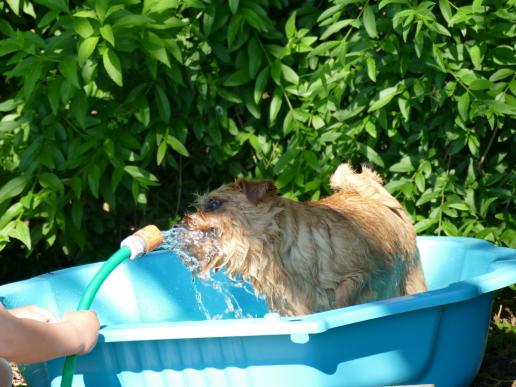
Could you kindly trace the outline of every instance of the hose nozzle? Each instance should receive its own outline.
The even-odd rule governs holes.
[[[130,259],[134,259],[149,252],[153,250],[161,245],[163,241],[163,237],[159,229],[154,225],[148,225],[126,238],[121,242],[121,247],[128,247],[131,253]]]

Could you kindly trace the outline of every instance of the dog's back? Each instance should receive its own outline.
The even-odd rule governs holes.
[[[365,230],[367,242],[373,254],[378,254],[380,260],[385,260],[388,266],[388,270],[372,280],[369,289],[364,291],[362,296],[356,302],[364,302],[370,299],[380,299],[398,295],[419,293],[426,290],[426,286],[416,243],[416,233],[411,221],[400,204],[382,185],[382,180],[378,174],[366,167],[362,167],[361,173],[357,173],[347,164],[341,164],[332,176],[330,182],[335,194],[322,201],[332,202],[357,224],[358,229]],[[353,198],[358,195],[360,199]]]

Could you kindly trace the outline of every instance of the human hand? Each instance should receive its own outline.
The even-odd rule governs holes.
[[[95,311],[88,310],[86,311],[81,311],[67,312],[63,315],[62,322],[66,322],[71,324],[74,327],[77,334],[79,349],[77,353],[79,355],[85,354],[91,351],[95,346],[97,341],[100,324]]]
[[[57,321],[56,317],[52,313],[47,310],[36,305],[31,305],[27,306],[9,309],[8,310],[9,313],[18,318],[26,318],[42,322],[52,323]]]

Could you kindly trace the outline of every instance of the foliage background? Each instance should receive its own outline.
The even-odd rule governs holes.
[[[385,178],[387,188],[404,203],[420,234],[472,236],[516,248],[515,192],[516,138],[516,1],[404,0],[303,0],[0,0],[0,284],[62,267],[107,258],[131,230],[150,222],[167,229],[186,210],[195,193],[206,191],[237,176],[274,178],[282,195],[298,200],[316,199],[329,193],[328,177],[341,161],[372,164]],[[506,377],[507,364],[514,363],[514,314],[507,300],[514,300],[514,287],[498,294],[487,359],[499,371],[493,372],[486,366],[488,382]]]
[[[388,189],[404,203],[420,234],[472,236],[515,247],[515,124],[516,108],[515,1],[431,1],[385,0],[381,1],[191,0],[86,0],[0,0],[0,244],[1,254],[0,277],[4,281],[78,263],[105,258],[131,229],[151,221],[166,229],[186,210],[194,192],[203,192],[237,176],[274,178],[282,194],[295,199],[315,199],[329,192],[328,177],[340,162],[370,163],[384,176]]]

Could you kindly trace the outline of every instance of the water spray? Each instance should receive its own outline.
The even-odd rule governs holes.
[[[121,263],[128,258],[134,259],[147,253],[162,245],[163,237],[159,229],[153,225],[148,225],[123,240],[120,249],[111,256],[101,267],[89,283],[84,292],[77,308],[78,311],[89,309],[100,287],[113,270]],[[61,387],[71,387],[75,369],[77,355],[66,356],[61,381]]]

